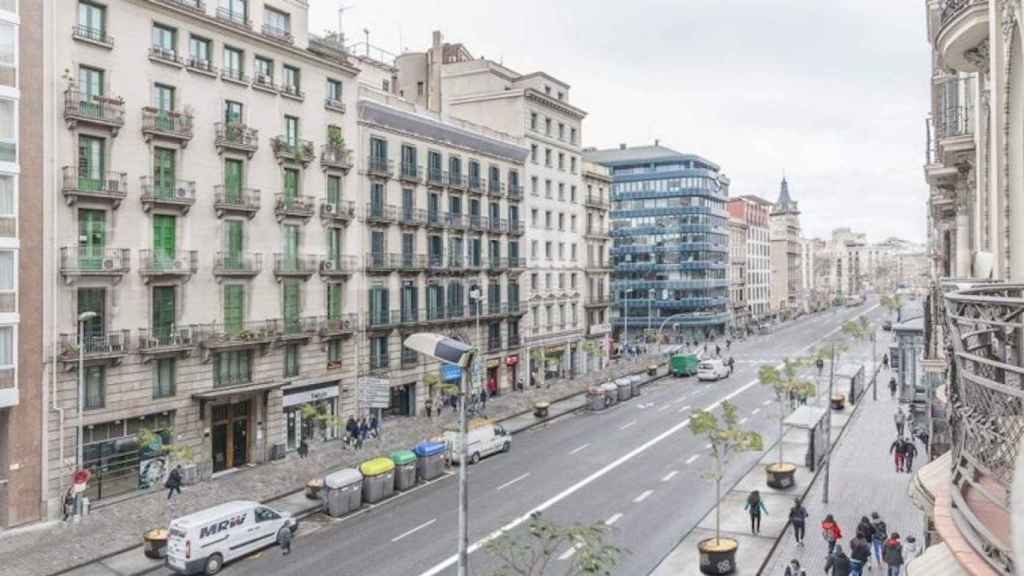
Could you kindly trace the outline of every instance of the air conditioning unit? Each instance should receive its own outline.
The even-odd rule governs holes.
[[[110,271],[115,269],[115,260],[112,258],[104,258],[102,262],[102,268],[105,270]]]
[[[325,213],[330,214],[334,212],[334,205],[332,204],[327,203],[322,205],[322,211]]]
[[[188,190],[184,187],[179,187],[176,191],[177,198],[182,199],[183,199],[187,198],[188,194]]]
[[[322,262],[322,269],[325,271],[333,271],[335,268],[335,263],[332,261],[328,260]]]

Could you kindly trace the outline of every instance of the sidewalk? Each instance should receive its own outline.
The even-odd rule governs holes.
[[[38,576],[42,574],[66,573],[69,569],[109,556],[107,563],[116,573],[97,565],[70,572],[77,575],[122,573],[131,574],[157,564],[146,561],[139,549],[142,534],[152,528],[167,525],[169,517],[165,490],[156,490],[109,503],[99,502],[85,521],[78,525],[61,523],[45,528],[0,534],[0,557],[4,558],[4,576]],[[290,504],[282,507],[293,512],[301,512],[302,498],[291,498],[309,479],[323,476],[326,471],[355,465],[374,456],[413,446],[419,442],[442,434],[445,428],[455,423],[455,413],[447,409],[441,417],[390,418],[383,421],[379,439],[369,440],[361,450],[348,449],[341,441],[314,445],[307,459],[299,459],[294,453],[282,460],[243,468],[213,480],[185,487],[175,503],[176,515],[180,516],[230,500],[245,499]],[[577,409],[584,404],[582,394],[591,383],[640,371],[650,363],[651,357],[646,357],[630,363],[620,362],[605,370],[574,379],[548,382],[551,386],[506,393],[487,401],[486,416],[498,420],[508,419],[506,426],[512,433],[534,425],[538,422],[529,411],[535,401],[553,401],[549,419]]]

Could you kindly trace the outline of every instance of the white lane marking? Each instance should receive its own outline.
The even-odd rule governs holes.
[[[658,412],[662,412],[671,408],[671,404],[667,404],[658,409]]]
[[[692,408],[690,405],[687,405],[682,407],[677,411],[680,413],[684,412]]]
[[[564,552],[557,558],[560,560],[566,560],[572,557],[580,546],[579,544],[575,544]]]
[[[669,481],[678,474],[678,470],[672,470],[661,479],[662,482],[667,482]]]
[[[755,415],[759,413],[760,412],[760,408],[755,408],[751,413],[751,415]]]
[[[749,418],[745,417],[740,420],[739,420],[738,424],[742,425],[746,423],[749,420],[747,419]]]
[[[436,517],[408,531],[403,533],[396,537],[391,540],[393,543],[398,541],[414,533],[431,525],[437,521]]]
[[[633,420],[628,423],[620,427],[619,430],[624,430],[636,424],[636,420]]]
[[[647,490],[632,500],[635,503],[640,503],[647,498],[652,494],[653,494],[653,490]]]
[[[487,543],[526,522],[536,513],[543,512],[589,485],[688,426],[691,419],[687,418],[572,485],[482,538],[471,544],[466,552],[470,554],[474,553]],[[457,554],[453,554],[420,574],[420,576],[436,576],[457,563],[458,558]],[[713,409],[725,401],[731,400],[759,383],[755,379],[727,395],[721,398],[709,407]]]
[[[686,460],[685,464],[689,465],[696,461],[699,457],[699,454],[694,454]]]
[[[569,452],[569,455],[574,455],[581,451],[590,446],[589,442],[576,448]]]
[[[614,524],[620,519],[623,517],[623,513],[616,513],[607,519],[605,522],[606,525],[610,526]]]
[[[531,474],[527,472],[505,483],[498,486],[496,490],[499,491],[513,484],[522,480]]]
[[[765,400],[762,404],[764,406],[768,406],[773,401],[769,400]]]
[[[682,396],[677,400],[673,403],[680,404],[686,401],[688,395],[685,394]]]

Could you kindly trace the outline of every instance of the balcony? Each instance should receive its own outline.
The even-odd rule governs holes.
[[[62,170],[62,192],[67,204],[72,205],[79,200],[109,204],[115,210],[126,197],[127,189],[127,173],[109,172],[99,177],[88,177],[81,175],[75,166],[64,166]]]
[[[467,230],[468,220],[462,213],[448,213],[446,219],[447,226],[456,230]]]
[[[510,183],[508,187],[508,201],[520,201],[523,199],[524,191],[522,185],[514,184]]]
[[[148,57],[150,61],[171,66],[177,68],[183,67],[184,63],[182,59],[176,50],[157,46],[150,46],[148,53]]]
[[[355,209],[354,202],[350,201],[341,201],[334,203],[325,200],[321,200],[320,205],[320,219],[326,222],[341,224],[346,224],[355,217]]]
[[[401,165],[399,179],[404,182],[413,183],[419,183],[421,180],[423,172],[423,167],[413,163],[407,163],[403,162]]]
[[[402,253],[400,254],[399,271],[403,273],[410,273],[414,274],[422,272],[427,269],[427,255]]]
[[[195,182],[183,180],[170,180],[163,182],[155,183],[151,177],[143,176],[140,180],[141,194],[140,198],[144,211],[149,212],[154,207],[174,210],[186,215],[195,202]]]
[[[262,254],[249,252],[236,253],[216,252],[215,259],[213,265],[213,273],[217,280],[221,281],[225,278],[249,278],[257,276],[262,270]]]
[[[465,271],[472,273],[478,273],[484,269],[484,262],[482,258],[475,258],[471,256],[465,259]]]
[[[436,210],[430,210],[428,209],[425,223],[428,229],[444,229],[447,218],[445,214]]]
[[[507,344],[508,349],[513,349],[517,348],[521,346],[521,338],[519,334],[509,334],[507,338],[508,343]]]
[[[144,249],[140,251],[140,274],[147,284],[156,279],[186,281],[198,271],[198,252],[194,250],[190,251],[178,250],[169,252]]]
[[[426,310],[424,321],[430,323],[435,323],[444,322],[447,320],[447,316],[443,307],[432,307],[428,306]]]
[[[482,232],[490,228],[489,220],[486,216],[476,215],[469,215],[469,229],[478,232]]]
[[[487,186],[487,196],[495,198],[500,198],[504,196],[505,190],[505,183],[500,181],[501,180],[489,179]]]
[[[519,257],[508,257],[508,267],[509,271],[516,271],[520,272],[525,270],[526,266],[526,259]]]
[[[225,214],[242,215],[252,219],[259,210],[261,205],[259,189],[247,188],[229,188],[224,185],[216,185],[214,189],[214,208],[218,218],[222,218]]]
[[[220,76],[222,80],[248,87],[249,85],[249,78],[242,69],[229,68],[225,68],[221,70]]]
[[[319,333],[320,325],[320,318],[316,317],[288,317],[273,321],[277,329],[277,341],[281,342],[285,342],[297,340],[306,340]]]
[[[584,199],[584,204],[586,207],[605,210],[609,209],[609,203],[605,200],[599,196],[587,195]]]
[[[365,204],[365,221],[369,224],[391,224],[397,222],[397,208],[392,205],[387,205],[371,203]]]
[[[1024,341],[1024,286],[1018,284],[979,286],[945,294],[945,314],[954,361],[949,364],[949,426],[953,467],[949,489],[952,505],[951,513],[941,525],[936,515],[936,525],[943,539],[948,541],[951,535],[943,532],[943,526],[954,528],[958,539],[966,541],[978,557],[988,563],[994,572],[1004,575],[1014,573],[1011,526],[1011,491],[1020,443],[1024,433],[1024,408],[1021,403],[1024,362],[1019,352]]]
[[[299,139],[291,143],[286,137],[280,136],[276,136],[271,142],[274,155],[280,165],[287,162],[300,164],[304,167],[308,165],[315,157],[315,148],[311,141]]]
[[[312,196],[295,196],[287,194],[275,194],[275,214],[279,222],[289,218],[301,219],[307,222],[313,215],[316,207],[315,200]]]
[[[219,69],[214,65],[211,60],[192,57],[185,59],[185,66],[187,70],[214,78],[218,77]]]
[[[610,240],[610,235],[607,229],[594,226],[586,228],[584,235],[585,237],[598,240]]]
[[[281,95],[302,102],[305,98],[305,93],[298,84],[284,84],[279,87]]]
[[[321,256],[319,267],[319,272],[322,278],[343,278],[351,275],[355,270],[357,266],[357,258],[354,256],[341,255],[329,256]]]
[[[460,191],[466,190],[467,186],[467,180],[465,176],[457,172],[449,172],[448,175],[446,184],[449,189]]]
[[[364,267],[367,274],[388,274],[397,270],[400,263],[400,259],[399,254],[393,253],[371,253],[364,255]]]
[[[471,176],[468,180],[468,186],[467,188],[470,193],[477,194],[482,194],[485,184],[484,180],[478,177],[473,177]]]
[[[61,351],[61,360],[70,369],[75,369],[79,360],[79,354],[83,355],[82,360],[89,363],[102,363],[119,364],[128,351],[130,343],[130,330],[114,330],[104,334],[85,335],[84,342],[80,342],[77,333],[59,335],[59,344]]]
[[[429,271],[433,272],[444,271],[444,259],[442,254],[429,254],[427,257],[427,263]]]
[[[979,51],[977,47],[988,39],[989,31],[989,0],[943,0],[940,4],[941,12],[939,28],[933,44],[947,67],[962,72],[977,72],[979,62],[988,58],[988,50]],[[988,67],[987,60],[983,66]]]
[[[250,160],[258,148],[258,130],[240,122],[234,122],[226,123],[220,122],[215,124],[215,145],[218,150],[218,154],[222,154],[226,151],[245,153]]]
[[[193,136],[193,118],[191,114],[160,110],[152,107],[144,107],[142,111],[142,133],[147,143],[156,138],[173,141],[185,148]]]
[[[316,256],[301,254],[294,254],[274,253],[274,275],[279,281],[285,278],[292,278],[307,279],[317,271],[318,263]]]
[[[79,278],[100,278],[118,282],[130,271],[130,250],[117,248],[67,247],[62,247],[60,251],[60,273],[68,284]]]
[[[371,354],[368,369],[371,373],[378,374],[386,373],[389,369],[390,364],[389,362],[389,354],[381,354],[375,352]]]
[[[507,311],[510,316],[520,316],[525,315],[526,311],[526,307],[524,306],[518,301],[511,301],[506,303],[506,307]]]
[[[289,45],[294,45],[294,38],[289,30],[267,24],[263,24],[262,29],[262,34],[270,39]]]
[[[398,221],[398,225],[405,227],[419,227],[424,225],[427,220],[427,211],[423,209],[418,209],[411,206],[403,206]]]
[[[252,27],[251,21],[246,18],[244,13],[236,12],[224,7],[218,7],[216,14],[216,18],[226,23],[236,27],[241,28],[247,31],[251,31]]]
[[[358,328],[358,314],[343,314],[333,318],[329,317],[324,317],[320,318],[319,327],[318,331],[321,338],[327,339],[332,337],[351,336]]]
[[[347,148],[342,144],[326,144],[321,147],[320,161],[322,170],[335,169],[346,173],[352,168],[352,150]]]
[[[84,94],[75,88],[68,88],[64,93],[64,107],[63,116],[70,129],[75,129],[78,124],[82,124],[95,128],[107,129],[115,137],[119,130],[124,124],[124,100],[120,98]]]
[[[383,157],[373,156],[372,155],[367,158],[366,171],[367,175],[375,177],[388,178],[392,177],[393,173],[393,161]]]
[[[490,352],[497,352],[503,349],[501,337],[492,337],[494,336],[488,338],[487,351]]]
[[[486,231],[494,235],[502,234],[508,229],[508,222],[506,219],[496,218],[491,218],[486,226]]]
[[[415,307],[411,307],[409,308],[403,308],[399,311],[391,311],[392,316],[398,316],[398,322],[402,325],[414,326],[422,322],[424,316],[421,310]]]
[[[458,273],[464,272],[466,270],[465,261],[462,255],[449,255],[448,261],[446,267],[449,272]]]
[[[157,329],[142,328],[138,330],[138,352],[147,359],[154,355],[167,355],[189,353],[197,344],[195,326],[169,326]]]
[[[584,306],[589,308],[600,307],[608,307],[611,303],[610,296],[602,294],[598,294],[593,296],[588,297],[584,303]]]
[[[525,227],[523,222],[516,220],[510,220],[508,224],[508,234],[515,236],[522,236],[525,232]]]
[[[206,16],[206,6],[204,0],[159,0],[165,3],[175,6],[185,8],[202,16]]]
[[[328,97],[324,101],[325,109],[341,113],[346,113],[346,105],[339,99]]]
[[[445,185],[446,177],[446,173],[437,168],[431,168],[427,170],[427,185],[433,187],[442,187]]]
[[[114,47],[114,38],[108,34],[104,28],[95,28],[78,25],[73,26],[72,35],[73,39],[104,48],[111,49]]]
[[[366,326],[367,330],[387,330],[396,326],[399,322],[400,316],[398,311],[380,310],[374,310],[372,309],[368,312]]]
[[[202,325],[197,328],[198,341],[202,347],[212,350],[219,350],[233,348],[245,348],[257,345],[268,345],[277,338],[279,328],[275,322],[270,320],[262,320],[224,324],[218,324],[214,323]]]
[[[486,271],[492,274],[498,274],[508,270],[508,258],[492,257],[487,260]]]

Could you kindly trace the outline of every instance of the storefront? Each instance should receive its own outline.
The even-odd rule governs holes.
[[[270,424],[268,414],[271,394],[281,386],[282,382],[265,382],[232,387],[218,388],[193,394],[193,399],[198,402],[205,423],[204,437],[208,438],[211,461],[200,463],[200,478],[207,478],[209,473],[213,474],[252,463],[283,457],[284,445],[272,446],[269,442],[267,428]]]
[[[387,415],[400,416],[411,416],[415,415],[415,398],[416,382],[412,382],[403,384],[390,387],[390,397],[388,407],[386,411]]]
[[[499,370],[501,362],[500,358],[487,359],[486,370],[486,376],[485,381],[487,389],[489,395],[496,395],[500,392],[498,384],[499,380]]]
[[[555,379],[563,376],[563,359],[565,348],[561,346],[553,346],[544,349],[544,368],[545,372],[544,376],[545,380]]]
[[[288,451],[297,449],[302,439],[306,439],[307,443],[313,441],[327,441],[337,439],[339,432],[338,427],[340,382],[334,380],[326,382],[293,386],[283,390],[283,408],[285,413],[287,446]]]
[[[508,389],[515,390],[517,389],[519,362],[519,355],[510,355],[505,358],[506,372],[508,385]]]

